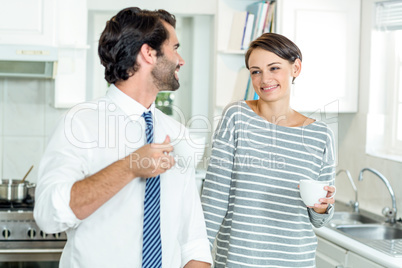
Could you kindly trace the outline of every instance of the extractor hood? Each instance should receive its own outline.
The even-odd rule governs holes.
[[[43,78],[48,78],[52,79],[55,78],[57,69],[58,51],[56,47],[37,46],[15,45],[0,45],[0,77],[20,77]]]

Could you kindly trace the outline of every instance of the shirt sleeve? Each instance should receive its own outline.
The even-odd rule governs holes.
[[[200,261],[212,264],[212,258],[207,237],[204,217],[201,206],[200,198],[195,181],[195,173],[194,168],[189,168],[186,173],[186,185],[183,192],[183,199],[182,204],[183,214],[183,219],[182,230],[180,234],[181,246],[181,267],[185,266],[189,261],[193,260]]]
[[[39,167],[39,173],[35,196],[34,218],[39,227],[44,231],[48,233],[55,233],[65,231],[70,228],[78,226],[81,221],[77,218],[69,206],[70,200],[70,194],[72,186],[76,181],[81,180],[88,174],[88,151],[86,147],[90,146],[89,138],[85,136],[84,126],[78,120],[73,122],[73,118],[65,116],[58,124],[41,160]]]
[[[326,144],[323,155],[319,178],[317,179],[320,181],[328,181],[331,185],[335,185],[335,174],[336,160],[334,146],[334,139],[332,131],[327,127],[327,135]],[[332,219],[334,212],[333,208],[329,213],[320,214],[315,212],[312,208],[308,208],[310,220],[314,227],[318,228],[323,226],[327,223]]]
[[[208,237],[212,249],[214,241],[228,209],[229,203],[229,195],[231,186],[235,147],[235,132],[234,119],[235,113],[232,111],[236,108],[228,108],[223,114],[223,116],[214,134],[213,142],[210,160],[205,180],[203,187],[203,191],[201,200],[205,218]]]

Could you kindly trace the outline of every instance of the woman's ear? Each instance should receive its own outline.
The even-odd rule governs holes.
[[[293,64],[292,67],[292,75],[295,79],[300,74],[301,70],[301,64],[302,66],[301,60],[297,58]]]

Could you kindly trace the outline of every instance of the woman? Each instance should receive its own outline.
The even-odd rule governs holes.
[[[301,70],[302,55],[297,46],[285,37],[274,33],[266,33],[251,43],[246,55],[246,66],[249,70],[254,88],[259,97],[259,100],[241,101],[230,104],[226,109],[215,133],[211,158],[203,190],[202,200],[209,240],[214,247],[215,257],[215,267],[314,267],[317,242],[312,226],[321,227],[330,220],[333,214],[334,198],[323,198],[313,207],[306,207],[300,197],[298,186],[301,179],[328,181],[333,185],[335,169],[333,145],[333,136],[326,124],[307,117],[293,110],[290,106],[290,97],[291,85]],[[333,186],[324,186],[328,197],[336,190]]]

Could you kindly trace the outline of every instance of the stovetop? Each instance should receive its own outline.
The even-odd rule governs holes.
[[[67,238],[65,233],[48,234],[43,232],[37,225],[33,217],[34,199],[28,196],[29,197],[21,202],[9,202],[4,200],[0,200],[0,242],[3,241],[65,241]]]
[[[12,202],[5,200],[0,200],[0,211],[16,211],[20,210],[33,211],[34,205],[34,199],[30,196],[29,195],[21,202]]]

